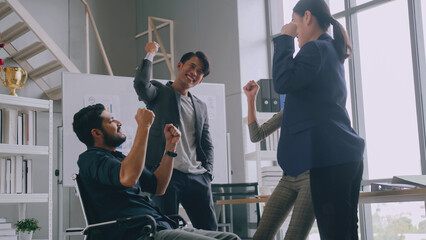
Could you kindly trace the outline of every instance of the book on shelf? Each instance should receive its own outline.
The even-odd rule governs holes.
[[[27,186],[27,160],[25,159],[23,159],[22,172],[22,189],[23,193],[28,193]]]
[[[26,159],[21,155],[18,156],[14,156],[7,158],[0,158],[0,194],[11,194],[18,193],[16,194],[27,193],[32,193],[32,185],[31,181],[32,169],[31,159]]]
[[[17,144],[17,130],[18,124],[17,126],[18,118],[18,113],[17,109],[10,109],[6,108],[5,110],[4,108],[4,122],[3,126],[4,134],[4,143],[9,144]]]
[[[34,113],[33,112],[34,116],[33,131],[32,133],[33,135],[33,145],[37,145],[37,111],[33,111]]]
[[[18,115],[17,120],[17,145],[23,145],[23,127],[24,129],[23,124],[23,115],[22,113]]]
[[[257,111],[262,112],[271,112],[271,100],[270,93],[271,83],[271,79],[261,79],[257,81],[257,82],[260,88],[259,91],[259,93],[256,99],[256,105]]]
[[[27,168],[26,170],[27,174],[26,189],[27,189],[26,193],[32,193],[32,161],[31,159],[27,159],[26,161],[27,163]]]
[[[2,194],[6,193],[6,158],[0,158],[0,194]]]
[[[12,227],[12,223],[6,221],[6,218],[0,218],[0,240],[3,239],[17,239],[16,230]]]
[[[18,240],[18,236],[16,235],[12,236],[0,236],[0,240]]]
[[[24,112],[20,112],[16,109],[10,108],[0,109],[0,125],[1,123],[0,132],[1,136],[0,143],[10,144],[25,145],[37,145],[36,134],[37,116],[37,112],[32,110],[28,110]]]
[[[18,116],[18,120],[17,124],[18,126],[16,130],[17,130],[16,134],[17,138],[16,140],[16,144],[21,145],[22,145],[23,135],[23,131],[22,133],[24,126],[22,124],[22,114],[19,114]]]
[[[11,193],[11,159],[6,159],[6,192],[4,193]]]
[[[262,176],[262,181],[273,181],[277,182],[283,177],[281,176]]]
[[[24,136],[25,134],[24,143],[27,145],[34,145],[36,144],[35,140],[36,122],[36,112],[31,110],[27,110],[29,111],[25,112],[25,119]]]
[[[260,88],[259,91],[258,95],[256,99],[256,105],[257,111],[262,112],[278,112],[282,109],[284,108],[285,98],[285,94],[280,94],[276,93],[274,88],[272,79],[259,79],[257,82]]]
[[[15,236],[16,234],[16,230],[11,228],[12,229],[0,229],[0,236]]]
[[[18,236],[16,235],[12,236],[0,236],[0,240],[18,240]]]
[[[0,229],[12,229],[12,223],[8,222],[4,222],[0,223]]]
[[[16,156],[12,156],[10,157],[11,161],[10,180],[10,192],[11,194],[15,194],[16,192]]]
[[[23,185],[22,181],[23,177],[23,156],[16,156],[15,158],[16,164],[15,162],[16,167],[15,180],[15,193],[19,194],[23,193]]]
[[[3,124],[3,109],[0,108],[0,143],[3,143],[3,127],[4,129]]]

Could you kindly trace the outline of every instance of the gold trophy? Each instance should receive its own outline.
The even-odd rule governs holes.
[[[1,71],[0,73],[0,79],[2,82],[3,86],[10,89],[11,91],[9,95],[18,96],[15,92],[15,89],[22,89],[24,85],[26,82],[28,75],[26,71],[18,67],[6,67],[1,70],[2,71],[5,72],[5,81],[2,77]],[[22,82],[22,75],[25,74],[25,78]]]

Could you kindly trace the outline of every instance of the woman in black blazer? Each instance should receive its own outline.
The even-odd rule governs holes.
[[[280,140],[277,153],[279,164],[288,175],[295,176],[310,169],[310,178],[311,192],[313,204],[321,239],[334,240],[358,239],[357,226],[357,209],[360,185],[363,169],[364,140],[358,136],[351,126],[348,114],[345,107],[347,95],[344,70],[344,60],[350,56],[352,51],[349,39],[342,25],[333,18],[326,3],[322,0],[300,0],[293,9],[292,21],[282,27],[280,36],[274,39],[275,52],[273,62],[273,79],[275,91],[280,94],[286,94],[286,105],[283,116]],[[294,37],[297,37],[300,50],[294,58]],[[333,31],[334,39],[326,33],[330,25],[333,25]]]

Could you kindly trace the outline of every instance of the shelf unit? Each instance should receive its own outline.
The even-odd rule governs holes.
[[[250,142],[250,135],[248,129],[248,120],[246,116],[243,120],[245,126],[244,137],[247,141],[244,146],[245,151],[244,158],[245,161],[256,161],[256,176],[259,187],[260,194],[270,194],[270,193],[274,187],[268,186],[263,186],[262,173],[262,162],[269,162],[276,163],[277,159],[276,154],[277,156],[277,151],[273,150],[261,150],[261,142],[253,143]],[[271,118],[276,112],[257,112],[256,115],[259,126]],[[255,148],[253,151],[247,144],[247,143],[251,144],[255,144]],[[275,143],[278,144],[278,141]],[[280,131],[279,129],[276,131]]]
[[[40,193],[4,194],[0,194],[0,204],[18,204],[18,218],[22,219],[26,217],[26,207],[28,204],[39,203],[46,203],[48,206],[48,240],[52,240],[53,208],[53,104],[52,100],[45,100],[13,96],[0,94],[0,109],[13,108],[18,110],[18,112],[23,112],[28,110],[39,111],[48,111],[48,123],[40,122],[38,124],[48,124],[48,146],[32,145],[0,144],[0,156],[2,157],[20,155],[29,158],[36,156],[44,156],[48,158],[48,161],[33,161],[32,165],[41,164],[47,164],[48,170],[48,191]],[[37,185],[33,178],[32,185]],[[45,221],[44,219],[38,219],[40,221]],[[33,176],[36,174],[34,171]]]

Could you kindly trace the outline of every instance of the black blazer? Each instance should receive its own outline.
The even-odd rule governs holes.
[[[294,58],[294,38],[287,35],[282,35],[274,38],[273,78],[274,88],[277,93],[286,94],[286,99],[277,156],[280,165],[289,176],[296,176],[310,169],[330,166],[363,160],[364,142],[351,127],[350,120],[345,107],[347,94],[343,62],[341,63],[333,44],[333,40],[328,34],[324,33],[317,40],[306,43]]]
[[[147,168],[151,169],[155,169],[161,161],[165,147],[165,141],[164,130],[165,124],[173,123],[178,129],[180,126],[180,100],[181,94],[175,91],[171,86],[172,82],[170,80],[166,85],[154,80],[150,81],[150,74],[152,66],[152,62],[148,60],[144,59],[136,73],[134,81],[134,87],[139,98],[139,100],[144,102],[150,110],[154,112],[155,116],[154,122],[150,129],[146,161]],[[212,177],[213,169],[213,160],[214,156],[212,140],[210,135],[209,128],[207,108],[206,104],[190,93],[189,94],[193,104],[196,122],[195,130],[196,132],[196,145],[197,159]]]

